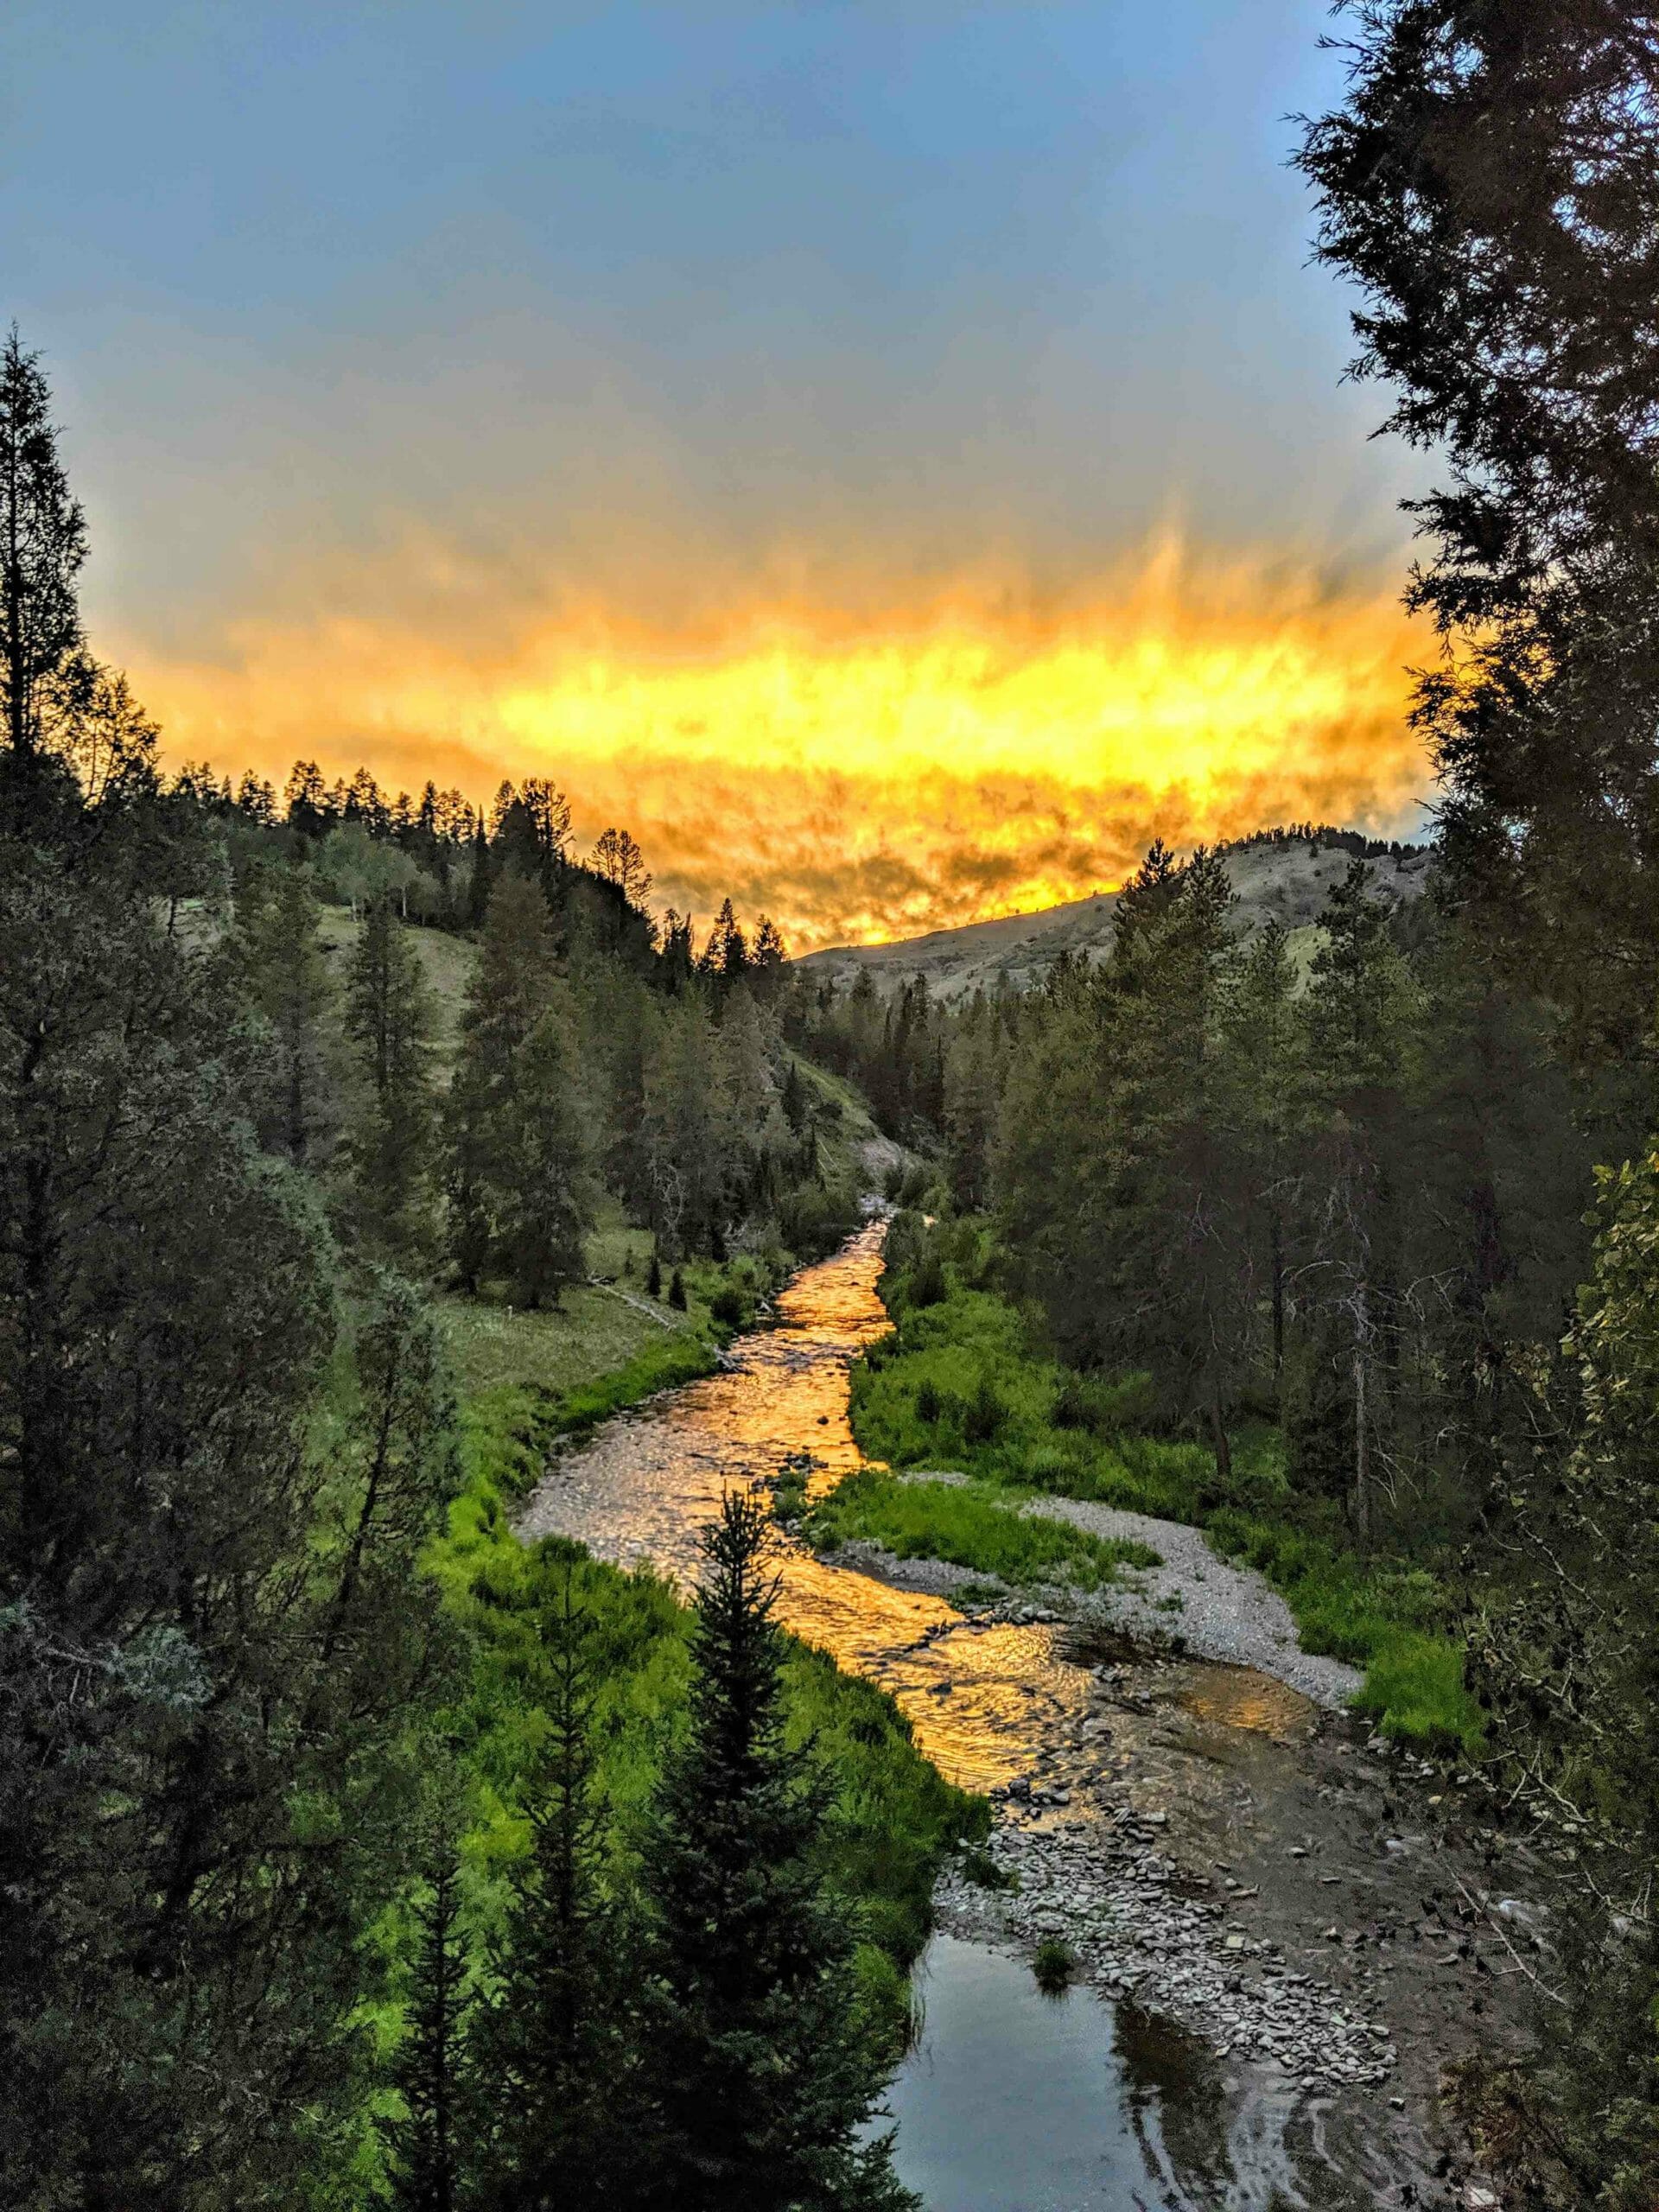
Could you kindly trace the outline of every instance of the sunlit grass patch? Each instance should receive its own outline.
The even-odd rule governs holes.
[[[1364,1681],[1355,1701],[1360,1710],[1375,1716],[1383,1733],[1404,1740],[1478,1752],[1483,1727],[1481,1712],[1463,1681],[1464,1647],[1443,1592],[1430,1573],[1380,1562],[1368,1564],[1322,1535],[1225,1510],[1211,1517],[1207,1532],[1217,1549],[1257,1569],[1283,1593],[1297,1621],[1302,1647],[1364,1668]]]
[[[1061,1522],[1025,1516],[981,1488],[903,1480],[871,1468],[847,1479],[816,1507],[806,1525],[810,1539],[824,1547],[855,1540],[871,1541],[900,1558],[934,1558],[1013,1585],[1065,1584],[1091,1591],[1116,1580],[1121,1568],[1156,1565],[1159,1556],[1144,1545],[1103,1539]]]

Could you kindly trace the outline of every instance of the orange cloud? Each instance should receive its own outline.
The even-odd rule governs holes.
[[[130,652],[128,663],[175,755],[282,778],[295,757],[315,758],[332,773],[366,763],[388,786],[456,784],[481,799],[504,775],[551,774],[569,791],[583,836],[617,821],[641,839],[664,898],[705,914],[729,890],[744,910],[772,912],[797,947],[886,938],[1055,902],[1119,882],[1154,833],[1183,845],[1306,817],[1391,830],[1408,819],[1429,777],[1403,713],[1414,639],[1389,586],[1324,584],[1315,572],[1268,561],[1205,561],[1172,538],[1063,596],[994,577],[881,594],[830,587],[724,596],[658,627],[613,600],[528,589],[474,627],[399,616],[394,580],[375,579],[372,614],[312,613],[231,626],[211,662]]]

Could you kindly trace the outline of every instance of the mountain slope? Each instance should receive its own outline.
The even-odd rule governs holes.
[[[1103,893],[1046,910],[982,922],[887,944],[831,948],[806,956],[797,965],[813,974],[850,984],[861,972],[869,972],[879,987],[894,987],[922,976],[934,995],[946,1001],[967,995],[977,988],[1025,988],[1064,951],[1096,961],[1109,950],[1116,893]],[[1332,886],[1344,875],[1360,839],[1344,835],[1344,840],[1297,837],[1241,843],[1224,856],[1239,903],[1236,920],[1247,934],[1272,915],[1293,933],[1312,928]],[[1420,896],[1428,881],[1432,848],[1395,847],[1366,852],[1376,895],[1403,902]]]

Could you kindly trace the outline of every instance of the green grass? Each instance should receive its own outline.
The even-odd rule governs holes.
[[[1463,1648],[1452,1605],[1431,1572],[1393,1560],[1361,1561],[1350,1547],[1333,1507],[1293,1495],[1279,1431],[1259,1421],[1235,1432],[1231,1480],[1220,1484],[1212,1452],[1196,1442],[1147,1433],[1147,1378],[1080,1378],[1043,1354],[1013,1303],[985,1287],[986,1237],[976,1225],[959,1223],[936,1235],[932,1249],[944,1259],[936,1303],[907,1302],[920,1260],[888,1274],[881,1288],[897,1325],[854,1370],[853,1429],[865,1453],[893,1467],[966,1471],[976,1478],[980,1499],[1033,1488],[1206,1527],[1217,1548],[1261,1570],[1287,1598],[1306,1649],[1339,1656],[1365,1669],[1357,1703],[1388,1735],[1423,1745],[1479,1752],[1481,1715],[1462,1683]],[[904,1543],[850,1523],[855,1513],[888,1522],[902,1541],[918,1527],[916,1508],[860,1503],[855,1492],[842,1534],[868,1534],[902,1552]],[[931,1533],[958,1546],[934,1555],[998,1573],[941,1504]],[[926,1253],[910,1224],[894,1234],[895,1252]],[[944,1499],[965,1493],[929,1484]],[[918,1533],[910,1556],[927,1547]]]
[[[1113,1389],[1095,1385],[1087,1410],[1097,1427],[1061,1426],[1052,1418],[1071,1379],[1064,1368],[1033,1351],[1019,1311],[996,1292],[961,1287],[952,1273],[948,1294],[939,1304],[899,1311],[897,1337],[878,1345],[854,1371],[852,1404],[855,1431],[866,1454],[892,1466],[959,1470],[990,1480],[1184,1520],[1197,1518],[1203,1486],[1214,1477],[1212,1454],[1192,1443],[1125,1432],[1116,1425],[1120,1409],[1132,1415],[1143,1408],[1147,1393],[1141,1377]]]
[[[1432,1574],[1421,1568],[1362,1561],[1338,1540],[1283,1522],[1267,1522],[1225,1507],[1210,1516],[1206,1534],[1217,1552],[1255,1567],[1284,1595],[1298,1624],[1301,1647],[1364,1668],[1365,1677],[1355,1706],[1375,1718],[1383,1734],[1401,1740],[1479,1754],[1483,1716],[1463,1681],[1463,1648],[1447,1598]]]
[[[651,1234],[611,1217],[588,1240],[588,1262],[601,1284],[569,1287],[556,1308],[533,1310],[511,1306],[502,1299],[440,1295],[435,1300],[462,1400],[520,1385],[557,1402],[554,1421],[558,1433],[585,1427],[653,1393],[712,1371],[716,1348],[753,1318],[759,1302],[790,1264],[787,1255],[741,1255],[727,1262],[687,1262],[683,1271],[689,1302],[684,1313],[645,1295]],[[722,1290],[734,1296],[741,1322],[719,1322],[711,1308]],[[653,1307],[644,1313],[619,1290]]]
[[[1059,1522],[1024,1516],[983,1488],[901,1480],[879,1469],[868,1469],[843,1481],[815,1508],[804,1525],[810,1541],[826,1549],[851,1540],[872,1541],[901,1558],[931,1557],[1018,1586],[1067,1584],[1091,1591],[1116,1580],[1121,1567],[1155,1566],[1159,1555],[1142,1544],[1104,1540]]]

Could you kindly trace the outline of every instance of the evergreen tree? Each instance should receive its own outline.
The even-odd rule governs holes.
[[[1324,940],[1313,962],[1306,1013],[1313,1091],[1323,1115],[1320,1212],[1317,1245],[1324,1285],[1319,1298],[1326,1315],[1339,1322],[1351,1447],[1347,1504],[1351,1527],[1362,1548],[1373,1541],[1380,1492],[1392,1488],[1391,1402],[1405,1313],[1400,1153],[1404,1125],[1407,1046],[1419,1002],[1419,988],[1393,936],[1388,906],[1370,896],[1372,870],[1357,857],[1331,893],[1321,918]]]
[[[305,869],[279,865],[259,869],[248,878],[238,897],[232,945],[237,989],[265,1025],[270,1058],[270,1077],[259,1102],[259,1128],[264,1141],[297,1166],[326,1162],[339,1122],[338,1084],[329,1056],[328,1026],[336,995],[320,944],[318,906]]]
[[[593,1624],[576,1600],[573,1580],[577,1553],[571,1546],[542,1627],[548,1675],[540,1705],[547,1732],[529,1788],[530,1853],[512,1872],[512,1897],[502,1932],[491,1954],[496,1988],[478,2041],[496,2095],[496,2121],[483,2198],[493,2212],[565,2212],[569,2207],[631,2202],[640,2156],[635,2081],[639,2056],[627,1994],[638,1968],[632,1930],[605,1879],[602,1815],[595,1793],[592,1707],[599,1679]]]
[[[293,2203],[313,2146],[363,2091],[352,2018],[360,1995],[359,1913],[384,1888],[395,1839],[404,1708],[432,1650],[433,1606],[412,1566],[443,1491],[423,1473],[424,1517],[393,1530],[363,1502],[373,1449],[349,1466],[317,1456],[316,1391],[335,1341],[328,1242],[305,1186],[250,1140],[248,1096],[263,1081],[256,1040],[226,1003],[224,963],[204,934],[168,931],[168,866],[147,808],[105,810],[92,845],[68,802],[60,836],[35,810],[26,838],[0,828],[0,1872],[8,1928],[0,1952],[0,2074],[17,2108],[52,2113],[50,2127],[0,2130],[0,2199],[45,2208],[183,2202]]]
[[[0,705],[9,755],[16,770],[25,770],[41,745],[44,697],[48,687],[75,655],[82,639],[75,581],[88,550],[83,512],[69,491],[51,417],[49,391],[37,356],[24,350],[15,323],[0,350]]]
[[[1309,1110],[1303,1028],[1297,1005],[1298,979],[1281,925],[1270,917],[1253,939],[1225,994],[1219,1043],[1225,1111],[1245,1190],[1251,1287],[1266,1286],[1268,1322],[1268,1373],[1275,1395],[1283,1372],[1287,1334],[1287,1288],[1292,1229],[1300,1211],[1299,1179],[1306,1160],[1298,1141],[1306,1131]]]
[[[563,986],[556,986],[553,999],[514,1057],[512,1072],[513,1096],[502,1130],[503,1156],[495,1163],[497,1217],[501,1252],[519,1298],[532,1307],[557,1301],[564,1288],[586,1278],[585,1237],[594,1218],[594,1143],[575,1049],[574,1027]]]
[[[419,1263],[430,1243],[430,1180],[435,1135],[435,1113],[429,1071],[433,1012],[417,955],[387,895],[371,901],[352,956],[346,993],[345,1028],[356,1052],[359,1094],[348,1133],[355,1215],[368,1247],[385,1256]]]
[[[647,1203],[650,1222],[671,1256],[681,1249],[706,1250],[727,1207],[732,1179],[733,1119],[724,1068],[701,990],[684,992],[665,1009],[646,1072],[643,1141],[648,1182]]]
[[[554,976],[553,944],[546,903],[538,887],[518,874],[504,875],[491,898],[477,969],[463,1018],[459,1059],[445,1113],[446,1179],[449,1251],[462,1285],[475,1291],[483,1274],[500,1260],[499,1206],[517,1173],[518,1089],[515,1071],[519,1055],[549,1004]]]
[[[1574,1389],[1539,1366],[1529,1431],[1503,1470],[1511,1507],[1503,1573],[1472,1623],[1470,1675],[1488,1712],[1493,1765],[1507,1798],[1577,1839],[1551,1934],[1547,1985],[1552,1993],[1525,2067],[1484,2055],[1465,2067],[1461,2101],[1501,2177],[1548,2212],[1635,2212],[1651,2201],[1659,2163],[1659,1944],[1651,1909],[1653,1870],[1659,1855],[1659,1525],[1653,1510],[1653,1442],[1659,1407],[1659,1151],[1649,1147],[1641,1159],[1598,1173],[1597,1230],[1591,1268],[1567,1347]]]
[[[700,972],[715,984],[727,984],[742,980],[750,963],[747,939],[736,918],[733,901],[728,898],[723,900],[698,963]]]
[[[753,1500],[731,1493],[705,1543],[709,1573],[698,1599],[688,1736],[670,1758],[656,1796],[653,1833],[642,1866],[655,1952],[648,2012],[651,2082],[660,2133],[652,2150],[658,2199],[682,2212],[789,2212],[789,2208],[899,2207],[915,2203],[892,2174],[887,2139],[861,2139],[888,2071],[858,2026],[848,1910],[829,1893],[816,1859],[830,1808],[809,1755],[784,1743],[782,1640],[772,1617],[776,1586],[766,1571],[766,1515]]]
[[[1611,0],[1375,0],[1352,10],[1345,100],[1308,128],[1300,164],[1319,194],[1319,254],[1359,285],[1357,375],[1392,385],[1396,404],[1385,425],[1437,456],[1446,480],[1413,505],[1429,555],[1414,575],[1408,601],[1433,619],[1449,649],[1420,680],[1416,721],[1434,749],[1446,795],[1440,821],[1448,867],[1523,986],[1546,981],[1575,1060],[1615,1060],[1648,1049],[1659,965],[1649,889],[1659,855],[1653,732],[1659,715],[1659,345],[1650,307],[1659,283],[1659,41],[1650,10]]]
[[[627,905],[642,910],[652,888],[652,876],[645,866],[644,856],[636,841],[628,831],[608,827],[601,835],[594,848],[593,864],[595,873],[618,890]]]
[[[406,2003],[406,2030],[393,2063],[392,2080],[404,2107],[401,2113],[381,2120],[392,2204],[398,2212],[458,2212],[474,2199],[468,2185],[470,2150],[465,2058],[469,2012],[465,1949],[461,1927],[460,1869],[453,1849],[442,1850],[428,1869],[423,1893],[413,1907],[416,1943]]]

